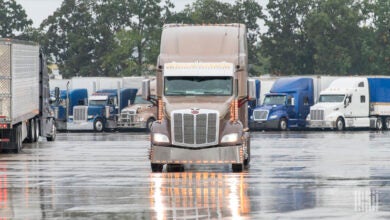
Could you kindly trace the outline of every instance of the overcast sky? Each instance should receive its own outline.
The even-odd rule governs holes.
[[[43,20],[53,13],[56,9],[60,7],[62,0],[16,0],[17,3],[21,4],[26,11],[28,17],[32,19],[33,21],[33,25],[34,27],[38,27]],[[175,6],[176,11],[177,10],[182,10],[186,4],[190,4],[196,0],[172,0]],[[220,0],[218,1],[233,3],[236,1],[234,0]],[[266,4],[262,3],[268,0],[258,0],[258,2],[264,6]]]

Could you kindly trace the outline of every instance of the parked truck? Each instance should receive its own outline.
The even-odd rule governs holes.
[[[133,103],[138,89],[130,88],[125,88],[123,89],[107,89],[99,90],[94,93],[89,97],[88,101],[88,105],[78,105],[73,107],[73,115],[70,115],[67,125],[67,130],[93,130],[97,132],[101,132],[106,129],[117,129],[117,123],[121,110],[127,106]]]
[[[309,114],[310,106],[314,104],[314,86],[312,78],[294,77],[288,78],[281,78],[275,81],[269,93],[265,95],[263,104],[253,110],[253,114],[250,121],[250,129],[273,129],[286,130],[293,127],[305,127],[306,123],[306,116]]]
[[[376,78],[354,77],[345,77],[333,81],[329,87],[320,93],[319,102],[310,108],[310,113],[307,117],[308,127],[315,128],[328,128],[340,130],[344,130],[346,128],[361,128],[390,129],[390,78]]]
[[[49,81],[45,58],[41,52],[38,44],[30,42],[7,39],[0,39],[0,136],[1,150],[11,150],[15,152],[20,152],[23,141],[34,142],[38,141],[39,136],[46,137],[49,142],[55,140],[56,134],[56,129],[54,119],[54,114],[49,104],[50,94],[48,81]]]
[[[156,84],[156,100],[158,111],[158,118],[151,126],[151,143],[150,154],[151,168],[153,172],[161,172],[167,163],[167,170],[177,166],[183,168],[185,164],[231,164],[233,171],[242,171],[250,162],[250,137],[247,126],[248,120],[248,106],[246,101],[253,99],[255,95],[255,80],[248,80],[247,66],[247,46],[245,25],[241,24],[211,25],[200,25],[166,24],[163,28],[160,51],[157,63]],[[150,99],[150,81],[146,79],[143,83],[143,95],[145,99]]]
[[[121,112],[117,124],[117,128],[122,129],[141,128],[150,129],[152,124],[157,118],[157,107],[152,101],[143,99],[142,95],[139,90],[137,94],[133,103],[124,108]]]
[[[57,130],[67,130],[67,123],[69,116],[73,116],[73,110],[74,106],[80,106],[87,105],[88,103],[88,93],[87,89],[72,89],[70,90],[60,90],[60,92],[59,99],[56,100],[51,103],[51,107],[53,108],[56,125]]]

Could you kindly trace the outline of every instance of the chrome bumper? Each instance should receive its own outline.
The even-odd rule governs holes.
[[[333,121],[308,121],[307,126],[307,127],[312,128],[335,128],[336,126],[335,122]]]
[[[151,158],[151,163],[166,164],[236,164],[243,163],[244,153],[242,144],[235,146],[223,146],[208,148],[196,149],[180,148],[169,146],[152,146],[150,154]]]
[[[85,121],[87,122],[75,122],[69,123],[69,122],[66,124],[67,130],[94,130],[93,123],[94,122],[89,122]]]

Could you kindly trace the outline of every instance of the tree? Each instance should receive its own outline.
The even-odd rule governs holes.
[[[269,15],[265,20],[265,24],[268,28],[268,30],[261,38],[261,49],[263,53],[263,56],[269,57],[270,67],[273,73],[284,75],[297,74],[311,74],[314,72],[312,59],[313,49],[304,28],[304,22],[307,15],[314,4],[313,0],[299,0],[295,1],[283,0],[270,0],[267,6],[267,10]]]
[[[107,53],[102,57],[103,61],[103,66],[109,74],[115,73],[118,75],[139,75],[150,74],[150,66],[153,66],[156,62],[159,51],[160,38],[163,22],[170,13],[170,9],[174,6],[167,0],[162,5],[160,0],[149,0],[147,4],[142,0],[128,1],[124,2],[119,0],[105,1],[101,6],[101,13],[98,19],[104,23],[110,25],[106,27],[114,33],[112,44],[112,53]],[[116,10],[109,10],[118,7],[127,9],[126,11]]]
[[[79,76],[97,76],[102,75],[95,54],[95,37],[92,35],[94,27],[94,23],[93,14],[91,10],[94,1],[86,0],[66,0],[62,3],[61,7],[45,20],[44,20],[40,26],[41,30],[46,31],[46,36],[41,40],[41,44],[45,47],[46,53],[52,55],[48,57],[54,58],[53,62],[57,63],[60,71],[64,77]]]
[[[362,19],[359,13],[360,11],[360,5],[353,0],[327,0],[325,1],[319,1],[318,6],[308,16],[305,23],[306,30],[314,49],[313,59],[315,64],[314,73],[317,74],[332,74],[336,75],[343,74],[356,74],[360,73],[359,62],[361,44],[360,41],[360,37],[361,33],[359,25]]]
[[[26,12],[25,11],[22,7],[21,5],[17,4],[15,0],[10,0],[6,1],[4,0],[0,0],[0,37],[7,38],[7,37],[11,38],[15,37],[18,33],[22,33],[32,25],[32,20],[27,18]]]

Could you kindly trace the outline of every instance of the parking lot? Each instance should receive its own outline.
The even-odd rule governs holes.
[[[34,144],[25,144],[21,154],[4,153],[0,155],[0,219],[249,219],[301,219],[305,218],[350,219],[390,218],[390,132],[364,131],[348,131],[344,132],[322,131],[252,132],[251,147],[251,167],[243,173],[232,173],[230,166],[185,166],[185,172],[175,172],[151,173],[148,157],[149,135],[146,131],[134,132],[90,133],[59,133],[55,142],[40,141]]]

